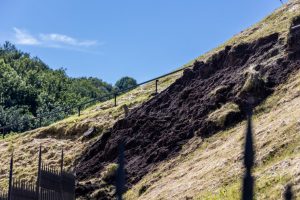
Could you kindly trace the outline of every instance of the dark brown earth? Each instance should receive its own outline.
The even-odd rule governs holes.
[[[128,188],[133,185],[154,168],[156,164],[177,154],[185,143],[194,136],[207,137],[226,127],[244,119],[246,109],[250,100],[253,105],[257,105],[273,92],[274,87],[285,81],[291,73],[300,68],[300,62],[299,47],[292,41],[300,41],[299,31],[292,31],[287,43],[276,33],[248,44],[241,44],[234,47],[228,46],[223,50],[210,58],[206,63],[200,62],[195,62],[193,68],[185,70],[183,76],[177,80],[168,88],[149,101],[129,113],[128,117],[117,122],[110,131],[106,132],[95,144],[82,155],[76,168],[76,173],[79,180],[85,180],[95,177],[99,177],[105,166],[117,160],[117,146],[120,141],[124,141],[125,147],[126,168]],[[212,121],[208,120],[208,114],[218,109],[227,102],[233,102],[239,106],[240,112],[227,115],[223,127]],[[97,186],[78,186],[77,195],[85,195],[93,191]]]

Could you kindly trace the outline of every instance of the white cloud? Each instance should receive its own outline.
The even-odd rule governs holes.
[[[27,32],[23,30],[19,29],[15,27],[13,28],[15,32],[15,41],[13,41],[17,44],[28,45],[38,45],[39,43],[38,39],[37,39]]]
[[[62,48],[69,49],[78,50],[79,47],[84,48],[86,48],[94,46],[99,45],[97,41],[95,40],[81,40],[65,35],[61,34],[53,33],[46,34],[42,33],[35,35],[30,34],[28,31],[19,29],[20,28],[13,28],[14,32],[14,41],[16,44],[27,45],[39,45],[44,47],[55,48]]]
[[[88,47],[97,45],[97,41],[93,40],[85,40],[81,41],[76,39],[69,36],[60,34],[53,33],[51,34],[40,34],[40,39],[45,42],[56,43],[68,45],[73,46],[77,46]]]

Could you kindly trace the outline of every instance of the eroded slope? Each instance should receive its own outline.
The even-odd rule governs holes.
[[[198,199],[231,200],[240,199],[240,191],[243,174],[243,152],[245,137],[246,122],[244,121],[225,131],[219,132],[211,137],[207,138],[196,137],[184,146],[179,155],[168,162],[160,164],[154,172],[146,176],[140,181],[125,195],[125,199],[145,199],[149,200],[156,199]],[[284,188],[289,183],[293,184],[293,191],[296,199],[300,198],[299,176],[300,172],[300,156],[299,151],[300,145],[299,124],[300,114],[299,110],[300,102],[300,71],[292,74],[288,82],[277,87],[275,92],[255,110],[253,120],[255,147],[256,155],[254,173],[256,184],[255,192],[257,199],[264,199],[273,200],[282,199]],[[192,146],[196,149],[193,153],[186,154]]]
[[[273,92],[274,88],[287,80],[290,74],[299,69],[299,46],[293,44],[292,40],[300,40],[299,32],[291,31],[288,41],[277,33],[273,34],[250,43],[244,43],[234,46],[227,46],[205,62],[195,62],[193,68],[185,71],[184,75],[159,95],[132,111],[127,118],[118,121],[111,130],[105,132],[101,138],[87,151],[82,156],[76,170],[79,180],[82,180],[101,177],[104,169],[111,163],[116,162],[117,156],[117,146],[121,140],[125,145],[126,166],[128,187],[130,187],[155,168],[160,162],[178,155],[184,145],[192,138],[198,136],[205,138],[243,119],[246,106],[250,100],[252,104],[257,105]],[[85,193],[92,192],[87,189],[79,191]],[[293,23],[298,24],[298,18]],[[94,190],[95,185],[89,189]]]

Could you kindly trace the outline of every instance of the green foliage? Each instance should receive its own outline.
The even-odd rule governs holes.
[[[115,83],[115,87],[117,91],[124,90],[131,88],[137,85],[137,81],[134,79],[130,77],[126,77],[128,76],[124,77],[123,77]]]
[[[6,42],[0,49],[0,126],[4,126],[12,123],[16,125],[7,131],[23,131],[35,127],[37,122],[31,119],[44,113],[48,113],[53,111],[56,109],[62,109],[83,102],[92,98],[97,98],[106,95],[111,95],[113,91],[113,87],[99,79],[95,78],[71,78],[66,75],[65,69],[52,70],[37,57],[32,58],[29,54],[17,50],[15,46],[8,42]],[[45,125],[49,124],[64,117],[67,113],[58,113],[57,115],[48,117],[41,122]],[[23,125],[17,126],[17,123],[23,121],[28,121]]]

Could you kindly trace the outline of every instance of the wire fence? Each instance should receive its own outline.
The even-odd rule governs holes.
[[[112,106],[117,106],[117,97],[120,95],[130,91],[139,87],[143,85],[147,84],[151,82],[155,82],[155,85],[154,94],[157,94],[158,92],[159,79],[161,79],[180,72],[191,67],[192,66],[188,66],[160,76],[138,84],[129,88],[115,92],[114,94],[104,95],[100,97],[94,98],[85,102],[73,105],[67,106],[63,108],[57,108],[52,111],[53,112],[47,113],[41,114],[41,115],[20,121],[17,121],[13,123],[0,127],[0,129],[3,139],[7,133],[8,134],[11,129],[16,126],[25,125],[23,124],[34,122],[32,123],[36,125],[34,128],[38,128],[43,126],[43,120],[50,117],[54,117],[57,116],[63,112],[66,117],[70,114],[74,114],[77,112],[79,117],[81,115],[81,111],[85,108],[98,102],[101,102],[109,100],[114,100],[114,105]]]

